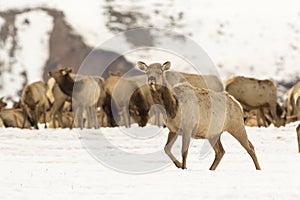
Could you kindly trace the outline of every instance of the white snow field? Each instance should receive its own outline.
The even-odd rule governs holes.
[[[297,123],[293,123],[284,128],[247,128],[248,135],[255,147],[262,171],[256,171],[250,157],[235,139],[227,133],[223,133],[222,140],[226,153],[216,171],[207,170],[215,157],[212,151],[204,159],[200,159],[199,149],[204,140],[194,140],[190,148],[187,165],[188,169],[183,171],[172,165],[160,171],[148,174],[136,175],[121,173],[105,167],[94,159],[82,145],[80,136],[76,130],[60,129],[23,130],[10,128],[0,130],[0,199],[98,199],[112,200],[127,199],[133,200],[148,199],[176,200],[187,199],[300,199],[300,157],[298,153],[295,127]],[[115,141],[125,148],[132,149],[140,153],[146,152],[151,144],[147,144],[147,149],[142,145],[133,144],[128,140],[124,140],[124,136],[116,134],[120,129],[106,129],[107,133],[115,135]],[[117,156],[111,150],[110,154],[112,157]],[[165,140],[160,143],[162,149]]]

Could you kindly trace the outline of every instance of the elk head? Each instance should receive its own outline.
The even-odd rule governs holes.
[[[163,85],[163,75],[164,71],[169,70],[171,65],[172,64],[168,61],[162,64],[158,63],[154,63],[149,65],[149,66],[144,63],[145,62],[139,61],[138,60],[137,65],[138,69],[146,73],[147,74],[148,84],[150,84],[152,86],[159,85]]]

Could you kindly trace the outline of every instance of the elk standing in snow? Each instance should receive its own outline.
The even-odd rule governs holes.
[[[170,89],[168,88],[163,76],[164,72],[170,68],[170,62],[166,62],[163,64],[155,63],[148,66],[142,62],[138,62],[137,65],[139,69],[147,74],[148,78],[148,83],[153,90],[152,94],[162,102],[167,114],[166,126],[169,130],[168,140],[165,146],[165,151],[177,167],[184,169],[186,168],[186,160],[191,137],[192,138],[199,139],[208,139],[212,146],[215,152],[215,159],[209,170],[215,170],[222,158],[225,152],[222,146],[220,138],[222,132],[226,131],[239,141],[241,145],[245,148],[252,159],[258,171],[260,168],[253,146],[248,139],[243,120],[243,112],[241,106],[233,97],[226,93],[219,93],[206,89],[198,89],[192,86],[188,83],[181,83],[177,84]],[[178,135],[182,135],[182,163],[177,160],[171,152],[172,146],[177,139]]]
[[[46,84],[40,81],[39,81],[28,85],[24,88],[21,99],[21,105],[24,110],[25,114],[34,122],[34,126],[37,130],[38,128],[38,123],[42,116],[44,117],[42,121],[45,123],[45,127],[47,127],[46,122],[46,111],[50,108],[50,104],[46,95],[47,88]],[[25,122],[24,120],[24,124],[25,126]]]
[[[55,79],[51,77],[48,81],[47,84],[48,88],[47,92],[47,96],[50,101],[52,104],[52,106],[49,115],[51,121],[51,125],[55,128],[57,127],[55,126],[61,127],[65,127],[66,123],[63,123],[63,119],[64,105],[71,102],[71,98],[62,92],[58,85],[55,81]],[[69,110],[68,110],[66,111],[71,111]],[[57,121],[58,123],[55,122]],[[72,127],[71,125],[70,128]]]
[[[261,116],[264,125],[267,126],[267,123],[265,117],[266,112],[263,110],[265,109],[269,110],[271,114],[271,119],[273,123],[277,128],[285,124],[285,119],[281,116],[282,112],[281,106],[277,103],[278,99],[277,93],[277,89],[274,83],[270,80],[259,80],[252,78],[238,76],[230,79],[226,82],[225,90],[239,101],[245,111],[250,111],[254,109],[258,110],[257,115],[257,121],[259,122]]]
[[[86,119],[88,128],[98,128],[99,126],[96,114],[96,106],[101,96],[101,92],[106,92],[101,90],[102,87],[99,86],[99,84],[103,84],[103,81],[100,81],[101,77],[81,76],[82,75],[71,74],[72,68],[65,68],[57,71],[50,72],[49,75],[54,78],[62,92],[68,96],[72,97],[72,101],[74,114],[74,119],[77,123],[78,127],[85,128],[84,119]]]

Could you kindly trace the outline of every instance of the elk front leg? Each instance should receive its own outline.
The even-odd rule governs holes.
[[[46,112],[46,108],[44,105],[43,109],[44,107],[43,111],[44,119],[44,128],[47,128],[47,121],[46,117],[47,119]]]
[[[182,169],[186,169],[186,161],[189,147],[190,143],[191,135],[190,135],[185,132],[185,133],[182,134]]]
[[[271,115],[273,120],[272,121],[275,126],[276,127],[280,127],[281,125],[278,117],[276,111],[276,105],[272,105],[271,107],[270,105],[270,109]]]
[[[178,133],[175,133],[170,131],[168,135],[167,143],[166,144],[164,148],[165,153],[166,153],[171,160],[172,160],[176,167],[181,168],[182,166],[182,164],[177,160],[173,154],[172,155],[171,149],[176,140],[178,136]]]
[[[298,148],[298,152],[300,153],[300,124],[299,124],[296,130],[297,132]]]
[[[34,125],[35,129],[39,129],[38,126],[39,121],[40,117],[40,106],[37,106],[34,111]]]

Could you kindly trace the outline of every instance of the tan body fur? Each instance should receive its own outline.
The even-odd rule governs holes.
[[[145,121],[150,119],[150,123],[153,125],[162,126],[164,125],[165,117],[165,113],[162,109],[158,104],[162,104],[158,100],[153,99],[151,92],[151,88],[145,84],[147,80],[147,75],[142,75],[138,76],[129,77],[128,79],[135,81],[139,87],[139,91],[145,98],[145,102],[141,102],[138,107],[135,102],[135,109],[131,104],[131,114],[133,121],[137,122],[141,127],[146,125]],[[171,87],[178,83],[182,83],[187,82],[193,86],[197,88],[206,88],[211,89],[218,92],[224,91],[223,83],[221,81],[217,76],[213,75],[201,75],[172,71],[166,71],[164,74],[164,79],[167,85]],[[136,101],[134,95],[131,99],[131,101]],[[145,117],[145,113],[149,113],[150,116],[146,115]],[[156,104],[153,108],[152,106]],[[147,117],[147,119],[144,118]]]
[[[7,109],[0,112],[0,118],[3,124],[3,126],[7,127],[24,128],[30,129],[31,128],[31,124],[28,119],[23,110],[21,109]]]
[[[164,64],[156,63],[149,65],[149,66],[142,62],[138,62],[137,65],[139,69],[147,73],[148,79],[148,83],[153,89],[155,91],[152,96],[160,98],[163,105],[166,111],[167,116],[166,127],[170,130],[165,148],[164,149],[167,154],[177,167],[184,169],[186,168],[186,160],[191,137],[192,138],[199,139],[208,139],[215,151],[215,159],[210,168],[211,170],[215,170],[222,158],[225,152],[222,146],[220,139],[222,132],[226,131],[239,141],[241,145],[245,148],[252,159],[258,171],[260,168],[253,146],[247,137],[247,134],[244,126],[243,113],[241,106],[233,97],[226,93],[219,93],[211,90],[195,88],[188,83],[180,83],[176,84],[171,88],[165,86],[164,82],[163,73],[170,68],[170,62],[165,62]],[[171,152],[171,149],[176,140],[178,135],[182,135],[182,163],[177,160]]]
[[[286,95],[287,97],[285,102],[284,105],[286,111],[286,115],[287,119],[286,122],[289,123],[298,120],[300,120],[300,82],[299,82],[291,88],[287,93]]]
[[[110,74],[110,76],[106,79],[105,83],[105,87],[108,94],[111,98],[112,102],[107,102],[113,104],[112,106],[113,110],[113,116],[112,116],[116,122],[119,126],[126,125],[124,126],[128,128],[131,126],[131,122],[129,106],[130,97],[138,87],[137,83],[134,81],[128,78],[123,78],[118,74]],[[144,99],[143,95],[140,94],[136,97],[138,101],[142,103],[146,99]]]
[[[37,124],[42,116],[43,118],[42,122],[43,121],[45,124],[45,128],[46,126],[46,111],[50,108],[50,104],[46,95],[47,89],[47,88],[46,84],[40,81],[39,81],[28,85],[24,88],[21,99],[21,105],[25,112],[32,121],[34,121],[34,126],[37,130],[38,128]]]
[[[227,80],[225,90],[230,94],[236,98],[241,104],[246,111],[250,111],[256,109],[263,115],[265,111],[262,109],[268,108],[271,114],[272,120],[275,126],[280,127],[278,126],[284,125],[284,120],[280,118],[282,116],[278,116],[277,111],[278,104],[277,89],[274,83],[270,80],[259,80],[252,78],[238,76]]]

